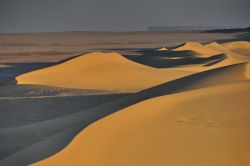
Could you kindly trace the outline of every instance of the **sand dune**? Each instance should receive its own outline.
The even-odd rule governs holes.
[[[156,53],[146,54],[139,57],[132,59],[139,63],[147,65],[152,67],[163,68],[170,68],[177,67],[182,70],[188,71],[199,72],[228,65],[240,63],[249,61],[249,59],[241,55],[231,51],[222,45],[215,42],[209,43],[204,45],[196,42],[188,42],[172,50],[161,53]]]
[[[214,42],[203,45],[199,43],[195,43],[191,42],[190,44],[189,42],[181,46],[176,48],[176,50],[189,50],[197,52],[202,56],[210,57],[214,55],[224,55],[224,58],[219,59],[214,61],[215,62],[208,63],[204,65],[200,65],[196,66],[192,65],[188,66],[184,66],[177,67],[182,70],[187,70],[195,72],[208,70],[225,66],[235,64],[246,62],[249,62],[249,58],[246,57],[232,51],[231,51],[222,45],[216,42]]]
[[[222,45],[226,48],[230,50],[241,48],[250,48],[250,43],[246,41],[234,41],[236,42],[231,42],[223,43]]]
[[[136,63],[125,58],[119,54],[115,53],[102,53],[96,52],[80,56],[58,65],[43,69],[24,74],[16,77],[18,84],[33,84],[54,86],[61,87],[84,89],[110,90],[113,91],[137,91],[148,88],[167,81],[173,80],[180,77],[190,74],[190,72],[169,70],[161,70],[149,67]]]
[[[169,50],[165,47],[163,47],[156,50],[157,51],[165,51]]]
[[[212,165],[217,166],[225,165],[229,166],[244,165],[249,165],[250,144],[249,143],[250,135],[248,132],[250,126],[249,119],[250,82],[246,81],[238,83],[201,89],[197,90],[150,99],[127,108],[100,120],[87,128],[76,137],[69,146],[56,155],[32,165],[72,165],[93,165],[91,166],[118,165],[123,166],[132,165],[177,165],[201,165],[208,166]]]
[[[60,150],[65,146],[64,138],[58,136],[54,137],[52,136],[60,132],[64,132],[68,133],[66,141],[74,136],[80,130],[72,130],[76,132],[66,132],[69,130],[75,127],[75,126],[84,128],[91,123],[114,112],[137,103],[150,98],[168,94],[178,93],[185,91],[218,85],[231,83],[246,80],[246,68],[247,64],[237,64],[199,73],[162,84],[152,88],[133,94],[121,98],[95,107],[89,108],[73,114],[33,124],[13,128],[6,130],[0,130],[0,137],[7,145],[10,141],[12,145],[8,145],[8,150],[11,147],[22,152],[13,153],[9,156],[1,161],[0,164],[10,166],[18,164],[26,165],[44,158]],[[52,138],[55,140],[56,144],[47,143],[46,138]],[[25,140],[25,138],[30,137],[29,141]],[[26,145],[27,149],[23,149]],[[18,158],[23,160],[15,160]],[[4,150],[4,147],[0,148]],[[41,149],[38,152],[37,149]]]
[[[250,56],[250,43],[246,41],[237,41],[235,42],[230,42],[222,44],[223,46],[229,50],[237,53],[242,55],[249,56]]]
[[[211,42],[213,43],[206,44],[205,46],[213,49],[221,53],[225,53],[226,54],[232,58],[238,59],[236,58],[241,59],[241,58],[243,59],[247,58],[241,55],[231,51],[222,45],[216,42]]]
[[[187,42],[178,47],[173,50],[178,51],[191,50],[197,52],[197,55],[199,55],[203,57],[208,57],[212,55],[220,54],[222,52],[219,52],[211,48],[205,46],[200,43],[196,42]]]
[[[208,57],[193,56],[191,52],[185,52],[188,54],[185,56],[183,56],[183,54],[185,55],[184,51],[182,52],[178,51],[174,51],[174,52],[162,54],[158,54],[150,55],[151,54],[144,55],[134,59],[132,59],[136,62],[153,67],[162,68],[169,68],[182,66],[189,65],[197,65],[195,64],[202,65],[211,65],[223,60],[227,58],[227,55],[225,54],[221,54],[215,55]],[[178,54],[179,52],[179,56]]]

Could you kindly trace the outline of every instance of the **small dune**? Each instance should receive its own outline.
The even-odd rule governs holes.
[[[169,50],[165,47],[163,47],[156,50],[157,51],[165,51]]]
[[[58,65],[24,74],[17,77],[16,78],[18,84],[24,84],[47,85],[51,86],[71,88],[86,89],[106,90],[113,91],[138,91],[144,89],[187,75],[191,72],[168,70],[161,70],[142,65],[129,60],[125,58],[121,55],[116,53],[105,53],[95,52],[84,55],[75,58]]]

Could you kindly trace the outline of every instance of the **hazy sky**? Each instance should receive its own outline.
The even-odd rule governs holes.
[[[112,31],[120,31],[143,30],[147,29],[148,26],[180,26],[184,25],[193,26],[246,26],[250,25],[250,0],[0,0],[0,32],[12,32],[57,31],[86,31],[90,30],[95,31],[99,30]]]

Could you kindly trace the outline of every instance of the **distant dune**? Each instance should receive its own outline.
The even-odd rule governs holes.
[[[234,42],[231,42],[223,44],[222,44],[223,46],[231,51],[235,52],[242,55],[249,56],[250,56],[250,43],[246,41],[238,41]]]
[[[150,52],[148,53],[133,59],[136,62],[144,64],[152,67],[163,68],[168,68],[179,67],[177,69],[181,69],[186,71],[190,71],[197,72],[208,70],[215,68],[249,61],[248,58],[232,51],[228,49],[222,45],[218,43],[214,42],[206,44],[202,44],[197,42],[187,42],[174,49],[162,51],[155,53]]]
[[[186,43],[185,43],[182,45],[174,49],[175,50],[177,51],[190,50],[197,52],[198,54],[199,55],[205,57],[203,56],[207,57],[213,55],[215,55],[221,53],[215,50],[205,46],[197,42],[188,42]]]
[[[156,50],[157,51],[165,51],[169,50],[165,47],[163,47]]]
[[[190,72],[179,71],[169,70],[162,70],[149,67],[136,63],[125,58],[121,55],[116,53],[105,53],[95,52],[84,55],[78,57],[58,65],[24,74],[16,78],[18,84],[29,84],[48,85],[52,86],[72,88],[87,89],[107,90],[114,91],[137,91],[148,88],[167,81],[173,80],[180,77],[190,74]]]

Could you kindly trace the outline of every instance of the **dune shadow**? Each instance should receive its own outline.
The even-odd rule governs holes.
[[[160,68],[168,68],[186,65],[190,65],[199,64],[206,66],[209,66],[221,61],[227,58],[228,57],[224,54],[220,54],[208,57],[200,57],[197,52],[186,50],[188,51],[166,51],[158,53],[159,52],[148,53],[133,59],[132,60],[138,63],[139,63],[153,67]]]

